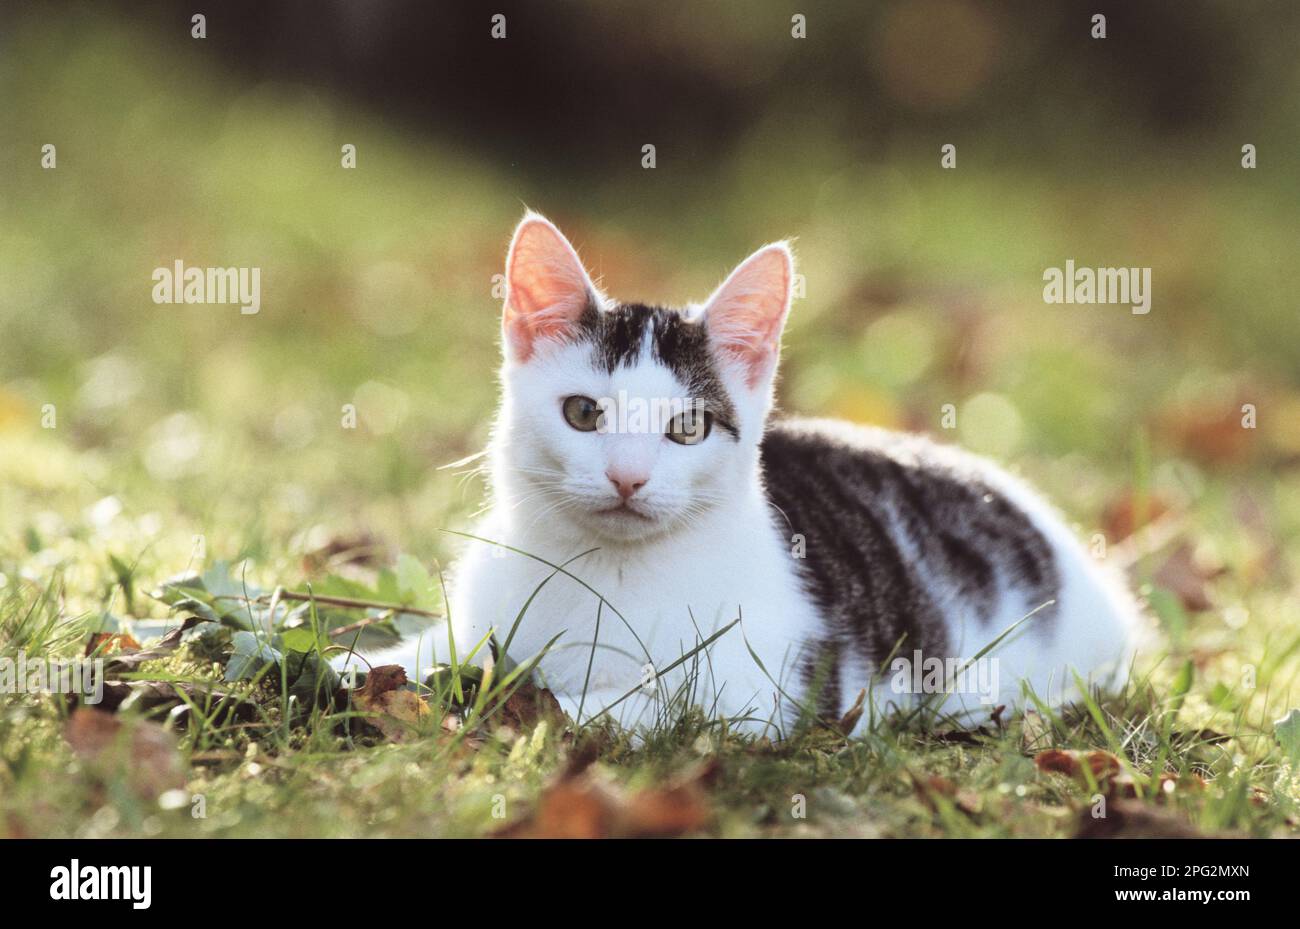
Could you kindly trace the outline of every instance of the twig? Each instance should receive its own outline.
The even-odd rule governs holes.
[[[279,599],[300,602],[312,602],[348,608],[369,609],[376,609],[440,619],[444,618],[444,614],[396,604],[345,597],[282,591]],[[265,594],[255,598],[248,598],[235,595],[220,595],[213,599],[230,599],[261,602],[266,602],[269,596]]]
[[[333,636],[339,636],[362,629],[374,623],[385,621],[392,617],[394,611],[388,610],[381,614],[364,618],[356,622],[342,626],[336,627],[329,630],[328,635]]]

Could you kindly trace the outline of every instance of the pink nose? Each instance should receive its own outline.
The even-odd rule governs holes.
[[[615,487],[620,497],[625,501],[630,498],[646,484],[646,478],[638,476],[630,476],[608,470],[605,475]]]

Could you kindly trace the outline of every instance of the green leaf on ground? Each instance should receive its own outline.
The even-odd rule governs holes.
[[[1274,722],[1274,733],[1286,757],[1294,764],[1300,764],[1300,708],[1292,708],[1285,716]]]

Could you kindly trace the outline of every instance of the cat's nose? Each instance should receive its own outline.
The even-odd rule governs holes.
[[[624,500],[629,499],[645,485],[647,478],[640,475],[631,475],[611,470],[606,472],[606,476],[615,487],[620,497]]]

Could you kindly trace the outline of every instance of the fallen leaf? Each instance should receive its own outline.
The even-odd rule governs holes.
[[[558,778],[563,781],[575,779],[593,765],[599,758],[603,750],[607,747],[605,734],[596,730],[587,730],[576,742],[569,754],[564,768]]]
[[[916,786],[924,791],[937,793],[943,796],[955,796],[956,788],[952,781],[940,775],[930,775],[916,782]]]
[[[1300,764],[1300,708],[1293,708],[1283,717],[1274,722],[1273,726],[1275,736],[1286,758],[1294,764]]]
[[[1241,402],[1223,403],[1208,398],[1203,402],[1187,403],[1163,412],[1158,419],[1157,430],[1161,438],[1186,454],[1212,465],[1224,466],[1241,463],[1249,459],[1255,449],[1255,430],[1242,427]]]
[[[115,653],[129,653],[141,651],[142,646],[130,633],[112,633],[102,632],[93,634],[85,650],[85,656],[89,657],[97,654],[104,656]]]
[[[205,620],[191,615],[185,619],[180,626],[164,635],[156,644],[138,651],[110,656],[105,659],[105,674],[119,674],[125,671],[132,671],[146,662],[169,656],[179,648],[184,633]]]
[[[1035,765],[1040,772],[1049,773],[1059,773],[1072,777],[1080,771],[1080,765],[1074,753],[1070,751],[1057,749],[1048,749],[1035,754],[1034,759]]]
[[[846,737],[850,736],[863,715],[866,696],[866,689],[861,689],[852,705],[843,715],[835,727]]]
[[[955,799],[956,806],[961,810],[969,815],[977,815],[983,811],[984,804],[983,797],[975,791],[967,789],[959,789]]]
[[[1154,522],[1172,510],[1172,505],[1161,497],[1149,494],[1142,495],[1129,491],[1109,501],[1103,509],[1100,521],[1102,530],[1109,544],[1119,544],[1144,527]]]
[[[664,786],[629,793],[586,772],[575,775],[562,775],[543,792],[531,814],[522,820],[494,833],[498,838],[642,838],[679,836],[699,832],[712,822],[712,814],[702,787],[717,776],[717,764],[710,764]]]
[[[1197,645],[1190,648],[1189,659],[1197,670],[1205,671],[1220,657],[1236,650],[1236,645],[1230,647],[1226,645],[1206,646]]]
[[[1199,556],[1190,542],[1181,542],[1168,556],[1152,575],[1152,580],[1156,585],[1169,591],[1177,596],[1184,609],[1190,612],[1202,612],[1210,610],[1214,604],[1209,592],[1210,582],[1227,573],[1227,568]]]
[[[977,792],[964,788],[960,788],[948,778],[938,775],[929,775],[913,782],[918,797],[931,809],[935,809],[936,805],[932,800],[935,795],[947,798],[959,809],[970,815],[978,814],[983,809],[983,800]]]
[[[531,817],[498,833],[499,837],[522,838],[582,838],[591,839],[611,837],[617,799],[604,788],[585,779],[558,782],[543,793]]]
[[[696,832],[705,827],[711,818],[711,812],[702,794],[693,782],[665,788],[641,791],[632,795],[615,824],[617,834],[633,837],[670,837]]]
[[[1119,773],[1122,767],[1118,757],[1109,752],[1101,750],[1093,750],[1085,752],[1075,750],[1050,749],[1034,754],[1034,762],[1039,771],[1047,773],[1058,773],[1073,777],[1080,776],[1083,771],[1083,765],[1087,765],[1094,778],[1099,780]]]
[[[352,692],[352,700],[357,709],[364,713],[373,714],[366,721],[391,742],[405,742],[419,734],[421,724],[431,712],[427,704],[418,694],[405,688],[407,681],[404,669],[397,665],[372,667],[363,686]]]
[[[530,682],[525,681],[511,693],[492,717],[499,723],[520,731],[532,729],[541,721],[552,723],[562,730],[569,720],[554,695],[549,689],[539,688]]]
[[[1084,758],[1093,775],[1098,778],[1116,775],[1122,770],[1122,763],[1116,755],[1104,750],[1094,750],[1085,753]]]
[[[153,801],[166,791],[184,786],[185,776],[174,735],[156,723],[135,719],[125,723],[120,717],[94,709],[82,708],[75,709],[65,727],[65,738],[77,756],[82,759],[97,776],[106,781],[123,779],[142,797]]]

